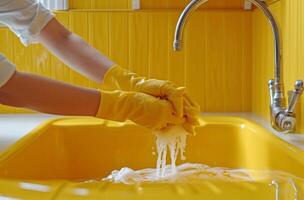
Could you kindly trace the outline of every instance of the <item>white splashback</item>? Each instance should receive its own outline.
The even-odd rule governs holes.
[[[49,9],[52,10],[68,10],[69,8],[69,6],[68,1],[70,0],[38,0],[42,3]]]

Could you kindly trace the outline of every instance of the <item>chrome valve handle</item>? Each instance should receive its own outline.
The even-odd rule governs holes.
[[[285,106],[277,106],[276,102],[274,102],[275,89],[274,88],[275,81],[271,79],[268,83],[270,92],[271,104],[270,108],[271,114],[271,121],[273,128],[281,132],[290,132],[295,130],[296,125],[296,121],[295,108],[304,90],[304,82],[301,80],[296,81],[295,85],[295,89],[293,91],[292,90],[290,95],[288,108],[286,110]]]
[[[295,85],[295,89],[292,93],[289,100],[289,105],[287,111],[287,113],[293,113],[295,112],[295,108],[303,92],[304,88],[304,84],[302,80],[297,80],[299,81],[296,81]]]

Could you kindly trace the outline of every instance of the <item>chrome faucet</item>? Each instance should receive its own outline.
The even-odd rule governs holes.
[[[246,0],[252,3],[262,11],[267,18],[271,26],[274,37],[274,76],[275,78],[269,81],[270,97],[270,115],[272,127],[278,131],[283,132],[291,132],[295,130],[296,122],[295,109],[296,105],[300,98],[303,92],[304,88],[304,84],[302,80],[296,81],[295,85],[295,89],[289,93],[289,105],[286,109],[286,103],[284,95],[283,72],[281,64],[280,43],[280,35],[278,25],[274,17],[268,8],[267,4],[261,0]],[[175,51],[180,51],[182,47],[182,34],[186,23],[188,18],[194,11],[208,0],[192,0],[187,6],[182,13],[177,23],[176,28],[174,39],[173,47]]]

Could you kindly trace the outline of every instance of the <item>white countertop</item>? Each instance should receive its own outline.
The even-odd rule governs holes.
[[[14,114],[10,115],[0,115],[0,152],[4,150],[28,133],[45,120],[53,118],[56,116],[48,115],[37,114],[25,115],[17,115]]]
[[[0,115],[0,152],[6,149],[11,145],[28,133],[33,129],[44,121],[49,119],[59,117],[57,116],[51,115],[35,114],[17,115]],[[277,136],[281,138],[289,143],[294,145],[298,147],[304,151],[304,134],[290,133],[292,134],[283,134],[276,131],[272,129],[268,121],[251,113],[203,113],[203,115],[212,116],[210,115],[219,116],[233,116],[245,118],[255,122],[259,124],[264,127]]]

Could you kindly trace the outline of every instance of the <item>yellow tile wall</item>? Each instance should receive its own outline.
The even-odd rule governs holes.
[[[304,59],[303,55],[304,49],[304,4],[303,0],[281,0],[271,5],[272,10],[280,24],[280,27],[282,35],[282,56],[284,71],[284,77],[285,89],[286,91],[294,89],[294,82],[298,79],[304,79]],[[253,73],[252,82],[253,91],[252,89],[253,105],[252,110],[259,115],[268,118],[269,116],[269,97],[267,85],[267,80],[273,77],[273,40],[269,26],[258,10],[255,10],[253,14]],[[303,132],[304,130],[304,112],[303,107],[304,99],[303,97],[297,109],[298,125],[298,131]]]
[[[172,51],[171,45],[174,28],[179,12],[173,10],[129,12],[106,12],[93,11],[74,11],[57,13],[57,18],[63,23],[101,51],[119,63],[142,75],[159,78],[167,78],[180,85],[186,85],[189,91],[201,105],[203,111],[215,112],[236,111],[252,111],[265,118],[269,118],[269,98],[267,82],[273,75],[273,40],[269,26],[260,11],[246,12],[239,10],[222,10],[198,12],[192,17],[185,33],[185,50],[177,53]],[[303,79],[304,73],[304,59],[302,55],[304,46],[304,2],[300,0],[283,0],[273,3],[270,7],[279,22],[282,34],[282,45],[285,91],[292,89],[295,79]],[[16,64],[20,70],[41,74],[52,78],[90,87],[96,87],[96,84],[77,74],[39,45],[25,48],[19,42],[7,29],[0,28],[0,43],[9,45],[1,45],[0,50]],[[106,0],[70,0],[71,9],[90,9],[123,8],[127,5],[125,0],[114,1]],[[142,9],[169,8],[183,8],[189,0],[141,0]],[[219,1],[213,0],[205,7],[214,8],[241,8],[244,1]],[[297,108],[299,131],[304,131],[304,112],[303,108],[304,97]],[[20,113],[29,111],[1,106],[0,113]]]
[[[132,9],[133,1],[134,0],[70,0],[69,3],[70,10],[71,9]]]
[[[141,0],[141,7],[144,9],[163,8],[183,8],[191,1],[187,0]],[[244,0],[228,0],[230,1],[224,0],[210,0],[201,8],[242,8],[244,4]]]
[[[171,10],[161,10],[129,12],[105,11],[78,11],[73,11],[56,13],[58,19],[98,49],[123,66],[129,68],[133,71],[146,76],[163,79],[169,79],[180,85],[187,85],[190,94],[199,102],[203,111],[213,112],[250,111],[251,107],[251,30],[251,12],[246,12],[242,10],[208,10],[195,13],[187,26],[185,34],[185,47],[183,51],[177,53],[172,51],[172,41],[176,22],[180,12]],[[31,72],[72,83],[88,87],[96,87],[95,83],[74,72],[40,46],[36,45],[26,48],[22,46],[16,37],[6,29],[0,28],[0,37],[6,45],[0,47],[0,51],[7,55],[17,66],[19,70]],[[15,112],[25,112],[24,110],[0,107],[0,113]]]
[[[73,9],[130,9],[132,0],[70,0],[70,8]],[[183,8],[191,1],[189,0],[140,0],[141,8],[142,9],[157,9],[178,8]],[[201,7],[203,8],[242,8],[244,4],[244,0],[210,0],[210,1],[206,3],[207,4]]]

